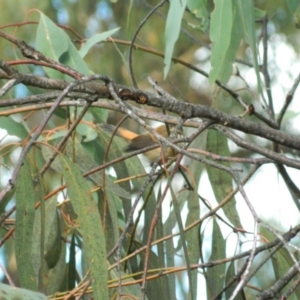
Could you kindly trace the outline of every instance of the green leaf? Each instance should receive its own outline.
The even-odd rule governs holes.
[[[40,16],[40,20],[37,31],[36,46],[38,50],[48,57],[58,62],[60,62],[86,75],[90,74],[88,67],[80,56],[76,48],[71,41],[69,37],[62,29],[57,26],[47,17],[41,13]],[[69,77],[55,70],[47,68],[44,68],[46,73],[52,78],[65,79],[69,78]]]
[[[105,234],[107,243],[107,247],[106,248],[108,251],[114,247],[118,241],[119,235],[119,228],[120,224],[118,216],[118,211],[117,206],[122,203],[122,202],[118,196],[113,193],[109,192],[106,194],[108,195],[107,199],[108,209],[104,212],[104,209],[100,210],[100,211],[106,213],[105,223]],[[98,203],[98,207],[99,206],[104,203],[104,199],[99,197]],[[99,202],[102,200],[102,203]],[[120,213],[122,213],[121,211],[120,209]]]
[[[28,136],[28,132],[24,126],[24,125],[16,121],[11,117],[1,117],[0,120],[0,127],[1,129],[5,129],[9,135],[16,136],[23,140],[27,138]]]
[[[89,110],[89,111],[95,119],[95,123],[106,123],[108,115],[108,110],[106,109],[95,107],[91,107]],[[105,102],[107,101],[103,99],[100,101]]]
[[[82,146],[76,138],[75,143],[73,147],[71,142],[67,142],[67,152],[69,157],[73,157],[83,173],[94,168],[98,165],[97,164],[89,152]],[[115,184],[111,178],[106,175],[105,183],[105,187],[110,191],[117,195],[127,199],[131,199],[131,195],[117,184]],[[103,186],[103,172],[97,172],[89,176],[93,181],[96,185]],[[49,159],[53,152],[51,148],[44,145],[41,146],[43,156],[46,161]],[[59,158],[57,158],[51,163],[51,168],[60,173],[62,172],[61,164]],[[73,150],[75,155],[73,155]]]
[[[147,284],[146,296],[150,299],[171,299],[168,287],[168,283],[167,278],[161,279],[163,278],[156,278],[158,279],[148,281]],[[160,261],[158,255],[151,250],[150,253],[149,257],[147,257],[148,261],[148,270],[159,270],[163,267],[159,264]],[[145,261],[145,252],[141,252],[140,255],[141,260],[139,266],[138,270],[142,273],[143,269]],[[139,276],[134,276],[135,279],[139,279],[141,277]],[[145,244],[141,244],[140,243],[139,248],[143,246]],[[160,277],[164,277],[166,276],[162,276]]]
[[[75,160],[77,164],[83,172],[85,172],[96,167],[97,165],[94,159],[93,158],[78,141],[76,138],[74,147],[75,151]],[[116,194],[117,195],[127,199],[131,199],[131,195],[117,184],[116,185],[113,181],[109,176],[105,176],[105,187],[110,191]],[[98,173],[91,174],[90,177],[94,182],[95,183],[101,186],[103,186],[103,172],[96,172]],[[69,156],[69,157],[73,157],[73,151],[71,143],[68,142],[67,147],[67,152]],[[122,156],[117,156],[120,157]]]
[[[273,271],[275,277],[275,281],[280,281],[283,277],[294,264],[295,264],[292,258],[290,253],[291,249],[287,250],[289,249],[282,247],[271,257],[271,265],[269,266],[264,266],[264,270]],[[271,232],[266,228],[262,226],[260,228],[260,234],[263,238],[263,240],[268,241],[270,241],[274,239],[274,234]],[[293,282],[287,282],[286,286],[282,287],[281,294],[284,294],[287,290],[291,288]],[[289,299],[294,300],[299,299],[299,297],[297,297],[297,289],[294,293],[289,296]],[[261,286],[263,288],[267,287],[265,286],[264,286],[262,281]],[[264,276],[264,272],[262,269],[262,273],[261,276]]]
[[[215,7],[211,15],[210,32],[210,38],[213,44],[212,49],[212,55],[211,61],[212,65],[212,69],[210,73],[210,82],[214,82],[218,77],[218,68],[222,67],[224,63],[225,54],[230,46],[231,35],[233,23],[233,17],[232,0],[214,0]]]
[[[129,284],[131,285],[124,285],[122,288],[122,290],[123,294],[125,298],[136,299],[142,299],[143,297],[141,289],[139,284],[133,284],[135,285]],[[130,282],[134,282],[134,278],[129,276],[127,273],[121,272],[121,276],[125,278],[123,280],[122,278],[122,283]],[[119,276],[118,272],[114,269],[110,271],[110,275],[112,280],[118,280]],[[148,299],[147,296],[145,298],[146,300]],[[128,295],[129,296],[127,297],[124,295]],[[131,297],[129,297],[130,294]]]
[[[62,163],[64,177],[66,181],[67,189],[71,202],[78,217],[78,225],[83,238],[83,242],[85,245],[85,253],[89,267],[91,270],[93,293],[95,299],[109,299],[107,280],[108,280],[106,255],[106,251],[105,247],[106,243],[104,235],[101,221],[96,204],[93,198],[86,180],[82,177],[81,172],[77,165],[73,164],[67,157],[60,155],[61,165]]]
[[[285,273],[289,270],[292,265],[294,264],[287,249],[282,248],[274,255],[273,255],[271,259],[274,270],[275,278],[276,280],[280,280]]]
[[[33,228],[35,213],[35,201],[36,197],[33,185],[33,180],[28,159],[26,159],[23,166],[21,168],[17,180],[16,185],[16,241],[15,245],[16,251],[16,257],[18,274],[21,286],[31,290],[37,290],[37,283],[32,263],[32,257],[31,248],[29,245],[31,242],[30,238],[33,233]]]
[[[266,16],[266,11],[264,10],[259,9],[255,7],[254,10],[255,15],[255,19],[260,19]]]
[[[231,261],[227,270],[226,277],[226,285],[227,285],[235,278],[236,274],[234,266],[235,263]],[[233,293],[235,289],[239,282],[236,278],[235,280],[229,287],[225,292],[226,296],[226,299],[230,299],[230,297]],[[246,300],[245,293],[244,295],[244,290],[241,290],[236,296],[234,299],[237,300]]]
[[[232,177],[226,172],[219,169],[213,167],[207,166],[207,170],[210,182],[212,186],[217,202],[219,203],[233,190]],[[207,138],[207,151],[221,155],[221,156],[230,157],[230,152],[228,146],[226,137],[220,133],[214,130],[209,130]],[[239,216],[237,212],[236,205],[236,201],[234,196],[223,208],[224,213],[231,223],[236,227],[240,228],[242,227]],[[229,163],[225,162],[221,163],[219,163],[229,167]]]
[[[48,268],[51,269],[55,267],[60,257],[61,250],[62,246],[61,237],[59,214],[55,210],[55,218],[53,219],[53,223],[49,226],[51,231],[50,232],[46,241],[44,258],[47,263]],[[46,217],[46,221],[47,221],[49,217],[47,215]]]
[[[167,239],[166,242],[166,248],[165,252],[166,260],[166,266],[169,267],[173,267],[175,264],[176,251],[174,248],[173,240],[171,239]],[[168,278],[168,282],[170,294],[170,299],[176,299],[176,278],[174,274],[169,274]],[[173,219],[175,219],[174,215],[175,216],[174,212],[170,212],[168,217],[164,225],[164,233],[166,236],[172,234],[173,226]]]
[[[206,280],[207,287],[207,291],[208,299],[210,299],[217,295],[221,291],[223,287],[225,271],[226,267],[225,264],[218,265],[208,268],[207,273],[207,282]],[[222,235],[220,228],[218,224],[214,218],[213,222],[213,226],[212,245],[211,253],[209,261],[213,261],[226,258],[226,243]]]
[[[0,283],[0,294],[2,299],[9,300],[48,300],[48,298],[43,294],[15,287]]]
[[[76,249],[75,232],[72,233],[72,234],[70,246],[69,250],[69,254],[68,273],[68,290],[72,290],[76,285],[76,271],[77,273],[76,266]]]
[[[169,71],[171,63],[175,44],[179,36],[179,35],[181,28],[181,23],[184,11],[186,7],[187,1],[188,0],[174,0],[170,1],[170,7],[168,13],[166,24],[165,33],[165,40],[166,44],[165,53],[164,64],[165,62],[164,73],[164,77],[165,79]]]
[[[200,252],[200,242],[199,238],[200,224],[187,231],[186,234],[187,249],[189,254],[189,260],[190,264],[196,264],[199,262],[201,250]],[[197,187],[195,187],[195,192],[188,192],[186,199],[188,210],[185,227],[186,227],[200,218],[200,208],[199,201],[197,195]],[[198,281],[198,274],[197,270],[193,270],[191,273],[192,278],[191,278],[193,290],[193,295],[197,295]],[[198,169],[200,169],[200,174],[202,170],[198,165]],[[183,193],[182,197],[183,195],[187,193]]]
[[[200,216],[200,205],[198,195],[199,186],[198,186],[203,169],[202,165],[196,164],[191,164],[189,168],[190,170],[186,176],[193,188],[193,191],[184,191],[179,194],[179,203],[187,203],[188,213],[187,215],[185,227],[198,220]],[[190,264],[196,264],[199,262],[201,251],[200,246],[200,225],[190,228],[186,233],[186,237],[187,247],[189,255]],[[192,142],[191,148],[201,149],[205,149],[206,139],[206,131],[197,138],[197,139]],[[192,279],[193,295],[197,295],[198,291],[198,274],[196,270],[192,270]],[[188,174],[192,174],[192,178]],[[195,186],[192,184],[195,183]]]
[[[54,268],[51,268],[47,273],[47,281],[45,282],[47,295],[51,295],[55,293],[59,290],[67,290],[66,261],[66,249],[68,245],[60,240],[60,253],[59,258]]]
[[[47,262],[49,268],[53,267],[55,266],[60,254],[60,248],[53,252],[53,247],[61,246],[60,242],[61,238],[60,228],[56,211],[57,201],[57,196],[53,196],[45,202],[45,219],[43,220],[45,227],[44,239],[45,239],[44,251],[44,255],[47,255],[47,253],[51,253],[51,257],[49,254],[45,262]],[[34,258],[33,261],[34,270],[37,277],[39,273],[41,265],[40,251],[41,245],[41,206],[36,211],[34,221],[34,226],[32,238],[32,253]]]
[[[187,6],[196,17],[197,18],[199,19],[199,25],[196,27],[199,28],[204,32],[207,30],[209,23],[209,17],[207,9],[207,0],[188,0],[187,2]]]
[[[96,131],[95,131],[93,127],[89,126],[89,125],[84,123],[80,123],[76,128],[76,132],[78,132],[84,138],[83,142],[87,142],[95,140],[98,135]]]
[[[38,223],[40,230],[38,230],[39,234],[37,235],[35,231],[32,234],[31,240],[32,246],[32,263],[36,276],[38,283],[38,291],[44,291],[45,289],[44,279],[45,275],[45,263],[44,259],[45,247],[45,224],[46,214],[45,203],[44,196],[45,198],[44,183],[39,173],[35,175],[34,185],[35,183],[35,194],[36,202],[40,201],[39,213],[35,212],[35,219]],[[29,158],[37,164],[36,156],[30,155]],[[37,241],[38,239],[38,243],[33,243]]]
[[[209,75],[209,79],[211,83],[219,80],[226,83],[232,74],[232,65],[235,59],[235,56],[242,36],[242,32],[239,26],[235,26],[240,23],[237,6],[230,0],[215,0],[215,8],[211,16],[210,33],[210,38],[213,43],[211,59],[212,68]]]
[[[240,21],[242,32],[243,30],[243,36],[245,41],[249,46],[252,52],[253,58],[253,63],[257,78],[258,89],[261,90],[261,81],[259,73],[258,56],[256,43],[255,26],[255,21],[254,16],[255,18],[254,4],[252,0],[238,0],[237,3],[238,8],[241,22]]]
[[[108,37],[112,36],[115,33],[121,28],[119,27],[102,33],[100,34],[96,34],[90,38],[86,40],[85,44],[83,46],[80,50],[79,53],[82,58],[86,57],[85,56],[88,52],[94,45],[103,41],[106,41]]]
[[[287,0],[287,5],[291,13],[294,14],[300,4],[300,1],[298,0]]]
[[[40,21],[37,29],[36,46],[38,50],[48,57],[58,62],[62,54],[68,52],[68,43],[66,38],[66,34],[59,28],[47,17],[41,13],[40,17]],[[50,78],[56,78],[61,79],[63,78],[63,74],[55,70],[47,68],[44,68],[45,72],[49,75]]]
[[[85,75],[90,75],[91,73],[89,70],[89,69],[85,62],[81,57],[77,49],[72,42],[67,34],[65,34],[66,38],[68,42],[68,51],[61,59],[61,63],[62,63],[80,72]],[[69,78],[68,76],[64,76],[64,78]]]
[[[294,14],[294,21],[296,28],[300,28],[300,6],[299,4]]]

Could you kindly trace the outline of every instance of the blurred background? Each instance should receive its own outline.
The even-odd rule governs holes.
[[[102,32],[119,27],[119,31],[113,36],[115,42],[105,42],[93,47],[85,58],[92,73],[100,73],[108,76],[118,83],[131,86],[132,84],[129,73],[128,56],[130,42],[138,26],[148,13],[159,2],[154,0],[144,1],[135,1],[57,0],[48,1],[32,0],[1,0],[0,29],[23,40],[35,47],[36,23],[39,19],[38,9],[55,22],[65,27],[70,37],[79,48],[82,40]],[[214,101],[218,101],[218,109],[228,113],[238,115],[243,113],[242,107],[230,96],[209,83],[207,78],[194,71],[179,64],[173,64],[166,80],[163,79],[164,62],[162,57],[149,52],[153,51],[164,52],[164,32],[168,6],[165,5],[145,23],[135,42],[149,51],[133,50],[133,68],[138,87],[143,90],[153,90],[147,80],[148,76],[154,78],[163,89],[182,101],[206,105],[214,105]],[[268,25],[269,43],[268,59],[275,113],[279,112],[295,79],[299,75],[300,65],[299,61],[300,35],[286,1],[280,0],[276,1],[258,0],[255,6],[267,12],[270,20]],[[290,193],[273,165],[264,165],[245,188],[249,198],[260,217],[282,231],[299,224],[299,213],[294,204]],[[208,34],[208,24],[204,23],[200,28],[193,25],[193,16],[186,11],[182,31],[173,55],[178,58],[207,72],[210,70],[210,42]],[[241,62],[251,60],[251,54],[246,44],[241,44],[238,53],[239,63],[233,68],[233,75],[228,83],[229,87],[239,92],[247,104],[252,103],[258,112],[265,113],[265,108],[258,98],[255,73],[252,68]],[[299,135],[299,92],[297,92],[283,122],[283,130]],[[237,205],[242,224],[246,230],[253,231],[253,219],[242,198],[237,196]],[[214,197],[205,169],[201,177],[200,195],[214,203]],[[0,38],[0,57],[6,60],[14,60],[16,56],[11,50],[11,44]],[[232,156],[247,157],[252,156],[247,150],[239,148],[230,142],[229,144]],[[0,250],[3,265],[9,270],[14,268],[13,263],[4,259],[9,248],[7,243],[5,249]],[[120,112],[109,111],[108,123],[116,124],[123,116]],[[133,120],[127,120],[124,126],[136,132],[144,131]],[[24,85],[16,90],[17,97],[21,97],[30,94]],[[272,280],[272,275],[265,271],[258,274],[257,279]],[[288,169],[290,176],[299,184],[300,180],[296,170]],[[33,73],[42,74],[43,70],[39,67],[31,66]],[[5,186],[7,178],[1,171],[0,183]],[[268,142],[251,137],[252,140],[270,147]],[[261,41],[257,46],[261,54],[263,46]],[[208,7],[213,10],[213,2],[208,0]],[[300,153],[290,152],[290,157],[296,157]],[[209,234],[210,224],[203,227]],[[186,293],[184,283],[182,283],[182,294]],[[245,242],[245,249],[252,245]],[[228,248],[228,253],[236,250]],[[157,110],[147,106],[148,110]],[[184,163],[189,166],[189,159]],[[184,277],[177,279],[184,282]],[[261,34],[258,28],[257,35]],[[224,236],[228,234],[225,229]],[[6,134],[2,130],[2,136]]]

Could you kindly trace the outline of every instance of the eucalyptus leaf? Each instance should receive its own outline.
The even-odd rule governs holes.
[[[215,266],[208,268],[207,273],[207,282],[206,280],[207,288],[207,295],[208,299],[210,299],[217,295],[221,291],[223,287],[223,280],[218,280],[225,276],[225,272],[226,268],[225,264]],[[213,261],[221,259],[226,256],[226,242],[223,237],[219,226],[215,219],[213,219],[213,227],[212,244],[211,253],[209,261]]]
[[[165,65],[164,70],[164,78],[166,78],[170,68],[175,44],[178,39],[181,27],[181,22],[185,8],[186,8],[187,0],[174,0],[170,1],[170,6],[167,17],[165,32],[165,41],[166,45],[165,50],[165,56],[164,61]]]
[[[93,198],[86,180],[82,177],[81,172],[77,165],[73,164],[67,157],[60,155],[60,159],[62,164],[63,172],[67,187],[68,194],[75,211],[78,216],[78,225],[83,238],[83,243],[86,245],[85,252],[91,272],[93,292],[95,299],[99,299],[108,300],[109,298],[107,281],[108,281],[106,253],[106,243],[104,235],[100,216],[95,202]]]
[[[90,38],[86,40],[86,41],[83,46],[80,50],[79,53],[82,58],[86,57],[85,56],[91,48],[92,47],[96,44],[106,40],[107,38],[111,36],[115,33],[121,28],[119,27],[105,32],[99,33],[101,34],[96,34]]]
[[[37,31],[36,45],[37,49],[48,57],[58,62],[60,62],[86,75],[90,74],[88,67],[79,54],[78,51],[71,41],[68,35],[60,28],[46,16],[42,13],[40,13],[40,20]],[[52,69],[44,68],[46,73],[52,78],[65,79],[70,79],[70,77],[62,73]]]
[[[48,299],[44,294],[35,292],[28,290],[11,286],[1,283],[0,284],[0,294],[2,298],[2,299],[9,300],[48,300]]]
[[[37,282],[32,263],[32,258],[31,247],[28,246],[31,242],[33,231],[35,212],[35,201],[36,199],[33,184],[33,180],[29,161],[26,159],[19,173],[16,184],[16,227],[15,231],[16,237],[16,258],[18,274],[21,286],[22,287],[32,290],[37,290]]]

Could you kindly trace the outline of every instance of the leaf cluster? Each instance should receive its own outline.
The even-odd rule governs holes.
[[[271,164],[281,177],[290,194],[288,201],[299,211],[300,188],[289,170],[299,173],[300,137],[284,128],[284,119],[297,117],[288,110],[295,97],[300,78],[295,76],[278,113],[274,107],[275,98],[269,68],[269,26],[276,18],[270,7],[256,6],[253,0],[225,1],[174,0],[142,5],[131,0],[126,21],[118,10],[124,3],[106,4],[113,17],[108,18],[109,30],[97,33],[86,39],[72,27],[56,24],[42,11],[29,11],[37,21],[7,24],[7,28],[31,28],[33,33],[29,42],[21,36],[24,32],[12,34],[1,28],[0,39],[9,45],[9,55],[1,52],[0,63],[0,127],[8,132],[1,142],[0,166],[2,190],[0,194],[1,226],[5,278],[9,285],[0,284],[1,293],[13,299],[22,293],[24,299],[64,299],[92,297],[96,299],[197,299],[201,296],[210,299],[234,299],[282,297],[299,298],[299,275],[297,237],[300,227],[297,221],[287,230],[266,221],[249,198],[249,181],[258,181],[259,171]],[[125,153],[126,142],[104,126],[118,119],[118,126],[134,128],[133,123],[156,138],[157,143],[131,153]],[[294,17],[294,25],[298,28],[299,1],[287,1],[284,9]],[[198,49],[209,54],[209,71],[205,70],[192,57]],[[154,130],[152,120],[174,127],[169,137],[161,136]],[[161,156],[151,164],[138,155],[155,148],[160,149]],[[190,83],[190,78],[205,79],[205,91]],[[165,27],[157,30],[159,38],[152,36],[148,26],[156,23]],[[146,14],[139,24],[135,23],[135,9]],[[163,156],[169,146],[177,155],[172,159]],[[246,217],[237,207],[241,200],[248,211]],[[242,76],[251,68],[253,84]],[[109,27],[116,19],[119,24],[113,28]],[[13,257],[17,266],[8,263]],[[210,98],[205,103],[199,98]],[[16,282],[20,289],[12,288]]]

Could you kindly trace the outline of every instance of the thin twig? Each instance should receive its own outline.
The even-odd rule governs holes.
[[[129,51],[129,66],[130,76],[134,87],[137,88],[138,88],[138,86],[134,75],[132,59],[133,48],[134,46],[135,40],[139,32],[143,26],[148,20],[156,11],[159,8],[168,0],[163,0],[155,6],[145,17],[139,25],[136,30],[130,44]]]

